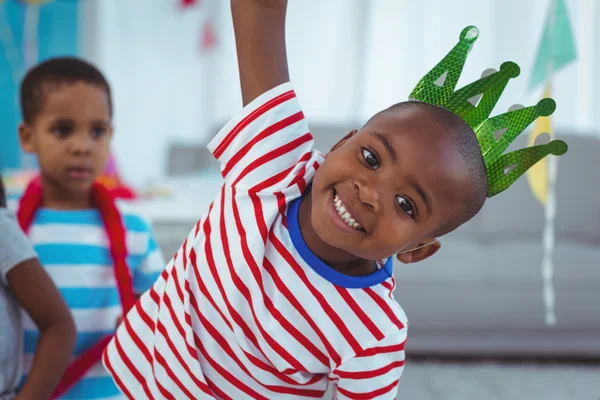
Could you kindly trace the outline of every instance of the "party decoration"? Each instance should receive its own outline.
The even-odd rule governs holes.
[[[549,13],[546,20],[543,33],[538,50],[536,59],[530,81],[530,89],[534,89],[544,83],[547,84],[550,80],[553,74],[575,61],[577,56],[572,30],[569,21],[568,14],[564,0],[552,0],[550,4]]]
[[[116,198],[132,200],[137,198],[135,191],[122,182],[115,160],[112,154],[109,157],[104,173],[97,179],[101,184],[108,189],[111,194]]]
[[[549,13],[544,28],[530,82],[530,88],[534,89],[544,82],[544,96],[551,96],[551,79],[553,75],[576,59],[576,53],[573,36],[569,22],[564,0],[553,0],[550,5]],[[548,165],[545,159],[530,169],[527,174],[528,181],[533,194],[542,205],[546,205],[548,200]],[[549,118],[539,120],[529,139],[529,144],[534,143],[537,137],[542,133],[547,133],[551,135]]]
[[[530,82],[530,89],[537,87],[544,83],[544,96],[551,96],[551,82],[554,74],[571,63],[576,59],[576,49],[566,7],[564,0],[552,0],[549,8],[535,62]],[[555,294],[553,282],[554,269],[553,260],[555,237],[554,224],[557,206],[555,189],[557,177],[558,165],[558,159],[551,159],[547,161],[543,160],[527,172],[527,179],[533,195],[544,206],[545,224],[543,234],[543,256],[541,269],[544,286],[543,291],[543,299],[545,307],[545,320],[548,325],[553,325],[557,323],[555,308]],[[533,144],[541,134],[546,133],[552,137],[551,120],[547,117],[537,121],[536,125],[528,140],[529,145]]]
[[[207,20],[204,24],[202,29],[201,40],[201,51],[206,52],[216,47],[217,41],[214,27],[211,21]]]
[[[184,8],[190,7],[197,4],[198,2],[198,0],[180,0],[180,5],[183,9]]]
[[[544,99],[534,106],[514,110],[490,118],[491,113],[510,79],[516,77],[521,73],[518,65],[512,62],[502,64],[499,71],[495,71],[460,89],[455,91],[469,51],[479,35],[478,29],[470,25],[461,32],[459,42],[435,67],[420,80],[410,96],[412,99],[443,107],[460,117],[473,129],[477,137],[484,160],[488,181],[488,197],[492,197],[506,189],[532,166],[549,154],[562,155],[568,150],[565,142],[556,140],[546,144],[529,147],[504,154],[509,146],[537,117],[551,115],[555,108],[553,99]]]
[[[205,2],[202,3],[203,9],[203,13],[198,42],[201,53],[207,53],[216,47],[217,43],[217,30],[214,24],[214,10],[216,6],[216,2]],[[191,8],[200,4],[200,0],[180,0],[179,5],[180,8],[186,10]]]
[[[548,163],[545,158],[538,163],[530,168],[527,172],[526,177],[532,193],[537,200],[544,206],[547,204],[548,194]],[[552,137],[551,126],[551,116],[539,118],[535,123],[534,128],[528,138],[528,146],[533,146],[539,136],[545,133],[550,137]],[[544,90],[544,97],[551,97],[551,89],[549,83]]]

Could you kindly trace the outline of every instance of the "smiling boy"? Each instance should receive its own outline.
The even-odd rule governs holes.
[[[285,44],[286,0],[231,0],[244,109],[224,127],[208,146],[220,164],[225,185],[151,290],[141,298],[104,352],[104,363],[123,392],[130,398],[217,399],[290,399],[321,398],[332,383],[336,399],[395,399],[404,364],[407,318],[394,298],[393,257],[406,264],[430,257],[441,247],[436,238],[457,228],[477,213],[488,195],[503,189],[546,151],[544,147],[503,179],[488,181],[488,172],[497,173],[505,160],[488,165],[472,125],[489,104],[485,95],[474,117],[464,119],[439,105],[413,101],[399,103],[375,115],[360,129],[349,132],[325,156],[314,149],[312,137],[288,75]],[[471,91],[504,82],[513,71],[502,71]],[[455,51],[465,56],[474,31],[469,28]],[[426,93],[415,90],[416,97],[427,98]]]

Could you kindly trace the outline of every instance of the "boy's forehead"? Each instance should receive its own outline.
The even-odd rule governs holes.
[[[374,131],[383,134],[391,141],[405,144],[412,143],[416,144],[421,143],[424,148],[429,148],[432,150],[440,145],[444,147],[451,143],[446,133],[448,128],[439,122],[424,110],[414,107],[410,107],[397,110],[382,112],[361,129],[361,133],[370,133]]]
[[[101,88],[97,86],[80,82],[77,83],[63,84],[46,88],[43,94],[43,101],[41,113],[50,114],[75,114],[81,116],[88,116],[96,118],[103,118],[110,119],[110,107],[107,92]]]
[[[393,167],[400,169],[399,175],[409,174],[427,181],[433,186],[443,185],[447,186],[453,183],[464,182],[468,175],[466,165],[463,158],[451,139],[446,127],[426,113],[417,108],[408,108],[400,110],[387,112],[380,114],[361,129],[360,136],[366,140],[372,140],[376,143],[381,142],[381,136],[385,139],[398,155],[399,162]]]

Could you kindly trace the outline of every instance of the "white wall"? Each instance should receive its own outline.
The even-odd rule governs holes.
[[[405,100],[415,84],[456,42],[463,27],[472,24],[480,27],[480,38],[471,52],[460,86],[478,77],[488,67],[498,68],[504,60],[513,60],[521,66],[521,76],[510,83],[495,111],[502,112],[515,103],[534,104],[541,94],[541,90],[529,94],[527,85],[549,0],[300,0],[290,0],[288,15],[288,50],[291,75],[308,118],[313,122],[334,122],[363,121],[375,112],[393,103]],[[166,147],[170,141],[203,142],[214,133],[214,125],[228,119],[241,105],[233,34],[227,0],[202,0],[202,7],[183,12],[176,7],[177,0],[104,0],[88,3],[85,14],[86,55],[104,70],[113,85],[115,101],[116,155],[125,177],[138,185],[161,176],[165,165]],[[580,59],[560,73],[555,81],[554,97],[558,104],[555,120],[556,127],[587,132],[600,131],[600,122],[592,117],[600,114],[600,79],[594,71],[600,70],[600,5],[593,0],[567,0]],[[210,54],[201,54],[199,48],[199,22],[209,15],[217,22],[219,47]]]
[[[107,76],[113,90],[115,135],[113,145],[119,166],[125,178],[138,185],[161,176],[166,166],[166,148],[172,140],[197,140],[199,133],[212,123],[209,95],[213,91],[209,81],[212,74],[208,73],[211,60],[201,56],[199,50],[199,24],[204,15],[198,8],[183,12],[176,7],[174,0],[103,0],[84,2],[84,34],[86,47],[82,54],[98,65]]]

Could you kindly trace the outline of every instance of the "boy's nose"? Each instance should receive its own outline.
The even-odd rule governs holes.
[[[74,137],[71,143],[71,149],[70,147],[71,152],[75,155],[90,155],[93,147],[93,140],[88,137]]]
[[[381,198],[380,193],[376,186],[373,182],[363,181],[358,181],[354,184],[357,191],[359,200],[366,206],[376,213],[380,211],[380,202]]]

